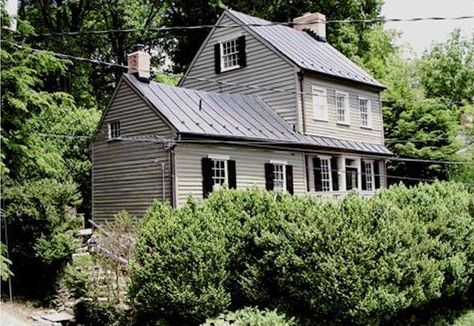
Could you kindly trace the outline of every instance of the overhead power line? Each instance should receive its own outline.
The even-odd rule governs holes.
[[[140,28],[118,29],[94,30],[71,31],[33,34],[30,37],[72,36],[85,35],[95,35],[119,33],[148,32],[180,31],[219,28],[255,27],[289,26],[304,25],[314,23],[320,23],[320,20],[313,20],[315,21],[299,22],[271,22],[263,24],[224,24],[220,25],[208,24],[189,26],[170,26],[154,27]],[[402,18],[392,18],[378,17],[370,19],[342,19],[326,20],[325,24],[352,24],[375,23],[387,23],[431,21],[442,21],[465,20],[474,19],[474,16],[466,15],[467,16],[447,17],[424,17]]]
[[[264,91],[285,93],[290,95],[297,94],[309,95],[313,96],[328,97],[326,94],[326,96],[311,92],[304,92],[286,89],[267,87],[249,84],[244,84],[232,82],[218,80],[210,78],[201,77],[185,76],[189,79],[214,83],[219,85],[234,86]],[[126,70],[130,68],[129,66],[120,64],[74,56],[66,54],[40,49],[28,47],[28,48],[16,43],[12,43],[19,48],[39,52],[46,52],[62,59],[74,60],[87,63],[106,66]],[[434,99],[408,100],[387,100],[375,98],[372,98],[372,100],[384,103],[428,103],[454,105],[465,105],[466,101],[453,101],[449,100],[441,101]],[[168,76],[175,77],[181,77],[183,75],[159,71],[152,69],[148,70],[142,69],[137,69],[133,69],[146,72],[157,73]]]

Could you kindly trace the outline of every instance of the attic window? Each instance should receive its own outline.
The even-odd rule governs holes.
[[[119,139],[120,137],[120,121],[115,121],[117,122],[112,122],[108,124],[109,138],[110,139]]]
[[[218,73],[245,67],[246,65],[245,40],[245,36],[242,36],[228,40],[215,44],[214,50],[215,52],[215,72]]]

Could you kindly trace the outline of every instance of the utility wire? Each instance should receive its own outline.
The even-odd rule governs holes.
[[[264,91],[285,93],[290,95],[299,94],[323,97],[330,97],[311,92],[304,92],[286,89],[259,86],[250,84],[243,84],[201,77],[186,76],[187,79],[190,79],[214,83],[219,85],[234,86]],[[59,58],[64,59],[76,60],[78,61],[128,70],[130,67],[126,65],[79,57],[51,51],[26,47],[16,43],[12,43],[17,47],[22,49],[26,49],[37,52],[47,52]],[[440,101],[435,99],[426,99],[410,101],[411,100],[387,100],[375,98],[370,99],[374,101],[379,101],[383,103],[425,103],[425,102],[429,103],[461,105],[465,105],[467,101],[452,101],[448,100],[444,101]],[[157,73],[173,77],[183,77],[179,74],[169,73],[151,69],[152,70],[137,69],[133,68],[133,69],[146,72]]]
[[[322,23],[321,19],[312,21],[302,22],[271,22],[259,24],[224,24],[220,25],[208,24],[189,26],[168,26],[141,28],[119,29],[93,30],[89,30],[62,32],[57,32],[36,34],[32,34],[31,37],[71,36],[86,35],[95,35],[115,33],[122,33],[145,32],[150,31],[155,32],[193,30],[219,28],[255,27],[262,27],[285,26],[289,27],[299,25],[304,25],[314,23]],[[324,24],[348,24],[379,23],[384,23],[393,22],[391,23],[406,22],[435,21],[458,20],[463,20],[474,19],[474,16],[466,15],[467,16],[449,17],[424,17],[402,18],[390,18],[378,17],[371,19],[344,19],[326,20]]]

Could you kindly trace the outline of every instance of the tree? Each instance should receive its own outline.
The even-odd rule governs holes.
[[[418,76],[421,84],[425,91],[427,96],[431,98],[436,98],[457,103],[460,107],[462,102],[469,104],[474,104],[474,32],[470,38],[461,36],[461,31],[458,29],[453,31],[447,42],[434,44],[431,49],[425,52],[423,56],[419,61],[417,67]],[[459,110],[455,112],[459,113]]]
[[[16,287],[22,287],[34,291],[39,286],[48,289],[45,274],[53,278],[57,269],[51,267],[60,267],[73,250],[72,234],[80,221],[71,217],[72,208],[79,207],[80,201],[77,192],[77,188],[89,191],[90,163],[87,156],[87,139],[77,137],[91,134],[98,122],[99,112],[94,109],[86,109],[77,105],[71,95],[63,92],[53,92],[48,90],[48,83],[58,81],[61,75],[67,71],[69,62],[58,59],[48,52],[31,50],[28,46],[16,44],[13,33],[5,28],[8,24],[8,18],[2,10],[2,46],[0,52],[2,63],[1,85],[2,89],[1,100],[2,113],[1,128],[2,155],[1,159],[2,197],[4,212],[1,217],[6,219],[11,242],[10,244],[12,267],[15,277]],[[31,34],[32,30],[28,24],[19,23],[19,35]],[[85,199],[81,211],[88,211],[89,197],[84,190]]]

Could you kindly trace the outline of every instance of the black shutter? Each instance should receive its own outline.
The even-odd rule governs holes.
[[[361,178],[362,182],[361,187],[362,185],[362,190],[367,190],[366,177],[367,172],[365,168],[365,163],[362,159],[361,161]]]
[[[274,165],[271,163],[265,163],[265,174],[266,186],[266,190],[270,191],[274,189],[273,178],[274,180]]]
[[[375,189],[379,189],[380,187],[380,178],[379,161],[374,161],[373,164],[374,170],[375,188]]]
[[[235,160],[228,160],[227,163],[228,182],[228,187],[231,189],[236,189],[236,164]]]
[[[321,169],[321,162],[319,158],[318,157],[314,157],[313,160],[314,175],[315,191],[322,191]]]
[[[213,189],[212,168],[212,159],[208,158],[203,158],[202,161],[202,167],[203,187],[203,198],[207,198],[210,193],[211,193]]]
[[[238,63],[241,68],[246,66],[247,65],[246,58],[246,51],[245,36],[241,36],[237,38],[238,58]]]
[[[294,192],[293,185],[293,169],[292,165],[286,165],[286,190],[291,194],[295,193]]]
[[[333,191],[337,191],[339,190],[338,183],[338,161],[337,157],[332,157],[331,160],[331,167],[332,179],[332,183]]]
[[[215,73],[217,74],[221,73],[221,64],[220,59],[221,61],[220,47],[220,43],[216,43],[215,45],[214,43],[214,48],[215,66]]]

